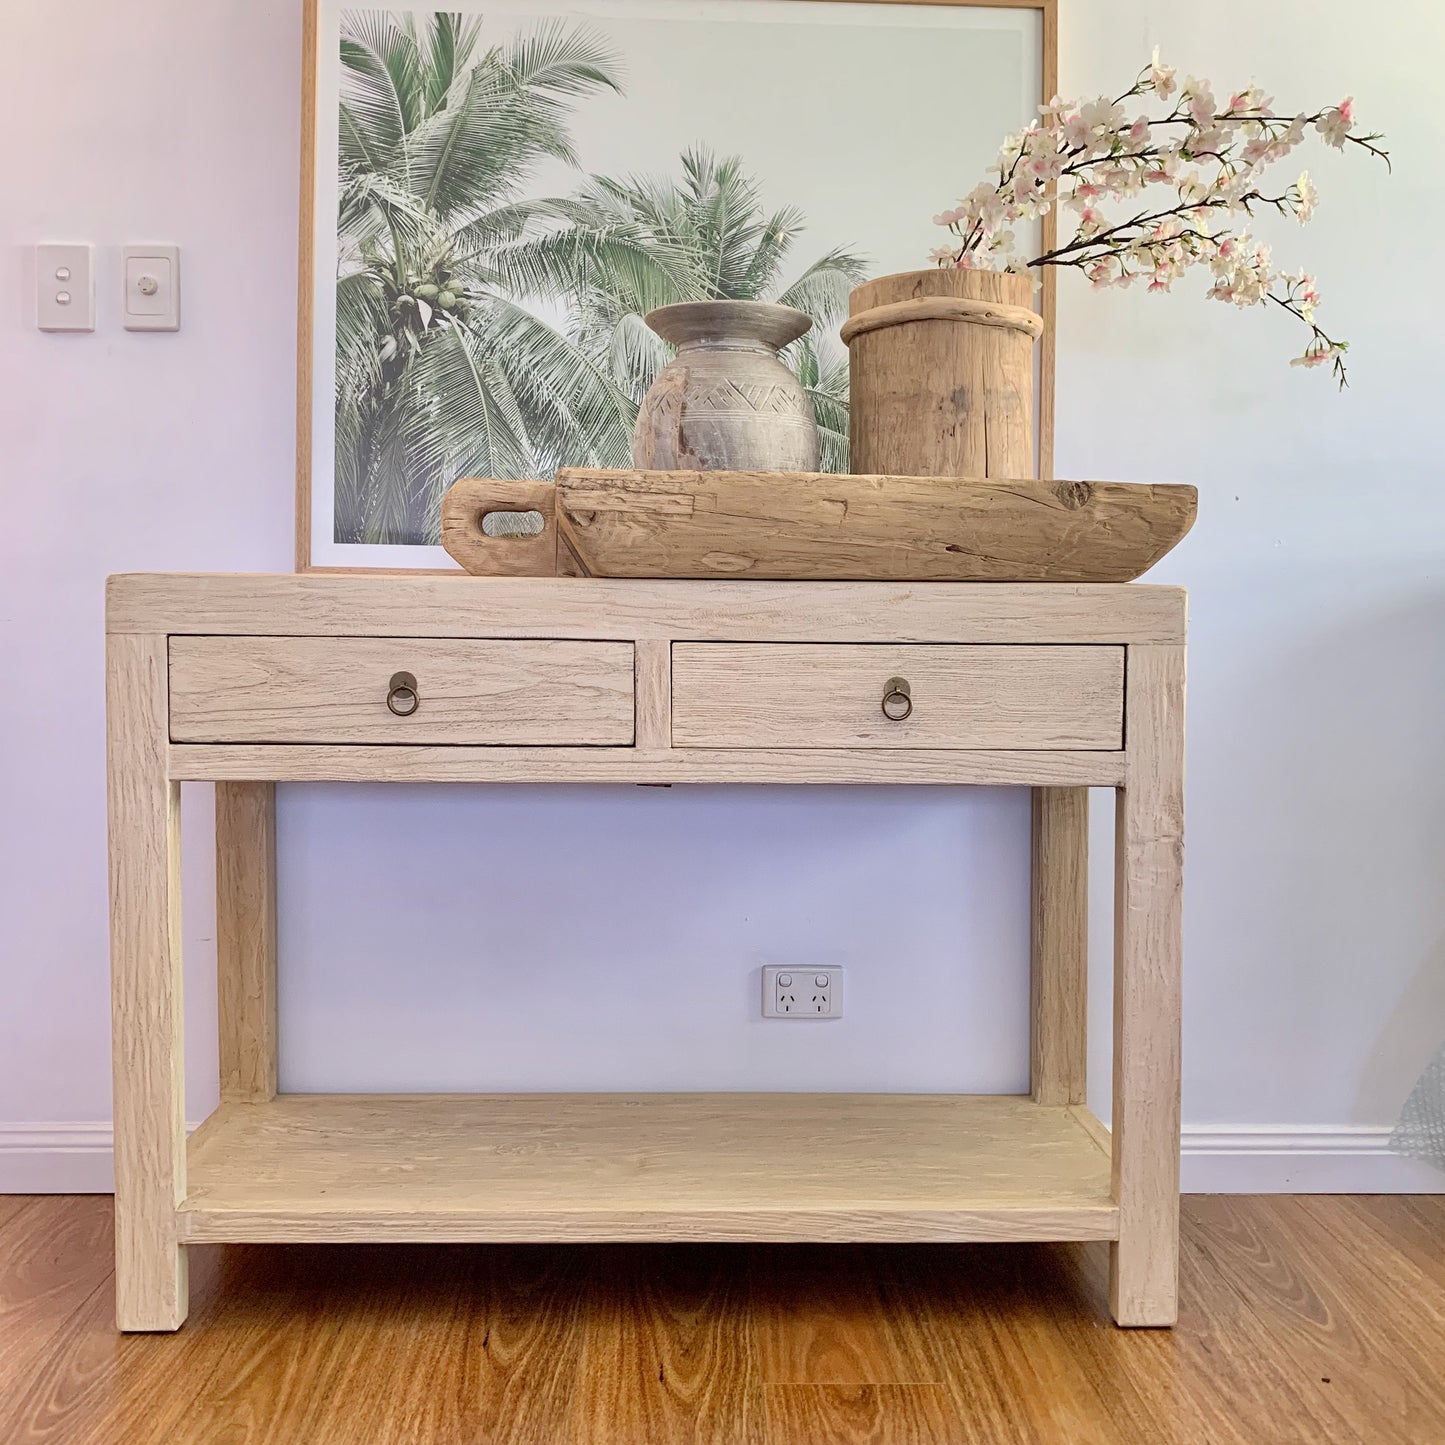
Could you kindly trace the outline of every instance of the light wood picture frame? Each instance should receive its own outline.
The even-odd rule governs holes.
[[[342,237],[340,108],[343,12],[353,38],[358,25],[413,24],[424,39],[433,14],[456,13],[484,27],[473,39],[473,56],[550,24],[595,36],[603,52],[634,64],[636,114],[623,111],[627,85],[609,72],[590,85],[573,74],[539,109],[556,122],[559,106],[592,105],[584,123],[557,145],[534,145],[536,174],[497,191],[502,205],[573,194],[563,182],[678,180],[681,153],[707,147],[721,160],[731,151],[732,124],[717,131],[723,80],[695,67],[677,92],[697,105],[668,104],[665,62],[682,68],[704,51],[719,68],[728,62],[720,36],[749,58],[726,101],[750,120],[737,147],[758,190],[760,219],[787,208],[809,211],[793,194],[803,190],[816,202],[781,279],[794,279],[812,257],[850,249],[829,206],[844,185],[865,240],[859,248],[871,275],[926,266],[928,249],[943,240],[930,219],[980,179],[1006,133],[1022,126],[1057,89],[1058,0],[559,0],[555,6],[509,0],[502,5],[456,0],[446,13],[432,5],[306,0],[303,27],[303,84],[298,304],[296,568],[299,572],[432,572],[456,567],[439,548],[414,541],[351,541],[376,534],[373,513],[349,513],[338,527],[337,419],[354,413],[336,404],[338,260],[360,266],[359,243],[375,255],[399,254],[370,219]],[[1046,325],[1039,343],[1036,388],[1039,475],[1053,475],[1056,274],[1044,267],[1036,301]],[[365,118],[386,124],[376,105],[387,76],[349,41],[348,83],[378,81],[359,101]],[[809,63],[796,65],[795,123],[777,121],[782,87],[767,83],[784,69],[805,38]],[[576,321],[553,296],[537,304],[523,296],[519,305],[542,313],[525,317],[566,337]],[[664,136],[675,163],[663,178],[656,148],[627,149],[643,134]],[[922,76],[889,61],[936,52],[948,62]],[[898,177],[922,136],[931,135],[932,155],[914,162],[910,192]],[[563,456],[553,444],[540,463],[596,463],[596,455]],[[1041,249],[1056,244],[1056,216],[1038,222]],[[464,463],[457,475],[496,474],[505,469]],[[960,57],[977,68],[980,85],[959,71]],[[915,119],[900,123],[893,90]],[[929,120],[948,112],[946,137]],[[374,296],[372,318],[393,312]],[[819,349],[838,344],[834,323]],[[354,221],[357,186],[345,198]],[[561,148],[571,149],[576,165],[558,159]],[[414,241],[424,256],[423,218]],[[432,489],[448,474],[439,462]],[[776,156],[765,138],[780,135]],[[589,93],[577,102],[568,85]],[[836,146],[818,139],[836,131]],[[749,150],[746,136],[765,137]]]

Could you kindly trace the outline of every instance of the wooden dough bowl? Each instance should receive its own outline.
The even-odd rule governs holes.
[[[802,473],[591,470],[560,470],[555,481],[466,479],[456,482],[443,499],[441,530],[444,549],[469,573],[486,576],[838,580],[1126,582],[1139,577],[1184,538],[1195,520],[1198,494],[1193,486]],[[527,535],[505,535],[519,526],[530,529]]]

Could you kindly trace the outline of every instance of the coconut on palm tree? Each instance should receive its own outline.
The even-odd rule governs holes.
[[[564,460],[593,465],[626,465],[635,404],[591,352],[521,305],[492,259],[524,236],[547,206],[519,198],[531,167],[548,157],[576,164],[566,125],[573,99],[618,87],[616,59],[590,31],[551,24],[479,52],[479,22],[456,15],[353,11],[341,18],[339,265],[337,286],[335,535],[339,542],[435,543],[440,495],[459,475],[533,476]],[[627,243],[594,237],[587,250],[595,264],[622,265],[616,252]]]

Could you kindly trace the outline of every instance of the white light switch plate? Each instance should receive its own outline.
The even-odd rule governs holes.
[[[123,322],[125,329],[133,331],[178,331],[180,323],[179,247],[164,245],[132,245],[123,248]]]
[[[93,332],[95,327],[94,277],[91,245],[85,244],[43,244],[36,246],[37,326],[41,331],[60,332]]]

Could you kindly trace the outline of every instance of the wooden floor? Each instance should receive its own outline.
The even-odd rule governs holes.
[[[1119,1331],[1107,1322],[1103,1244],[976,1246],[194,1246],[192,1318],[179,1335],[117,1337],[112,1328],[110,1201],[104,1197],[0,1198],[0,1440],[6,1445],[502,1445],[831,1444],[835,1442],[1121,1445],[1319,1445],[1323,1442],[1445,1443],[1445,1198],[1191,1197],[1184,1206],[1181,1325],[1174,1331]]]

